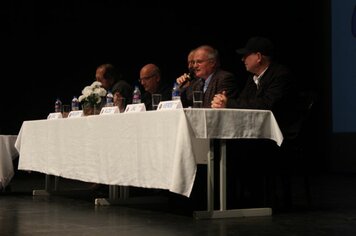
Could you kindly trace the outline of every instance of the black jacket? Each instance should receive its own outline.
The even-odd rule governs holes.
[[[282,131],[284,138],[291,138],[295,135],[294,124],[298,121],[297,100],[297,90],[294,78],[287,67],[276,63],[271,63],[268,68],[260,79],[258,89],[253,79],[253,74],[250,75],[247,80],[245,86],[240,95],[237,99],[229,99],[227,105],[228,108],[255,109],[271,110],[273,113]]]

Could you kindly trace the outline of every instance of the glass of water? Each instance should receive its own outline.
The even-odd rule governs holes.
[[[203,106],[203,92],[201,91],[193,91],[193,108],[202,108]]]
[[[161,96],[162,98],[161,94],[152,94],[152,110],[157,110],[157,108],[159,104],[161,101]]]

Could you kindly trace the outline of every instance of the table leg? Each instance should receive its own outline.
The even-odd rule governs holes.
[[[167,199],[158,196],[138,197],[131,197],[130,199],[129,192],[129,186],[125,186],[109,185],[109,198],[96,198],[95,201],[95,205],[97,206],[118,205],[127,205],[148,204],[167,203]]]
[[[220,141],[220,210],[222,211],[226,210],[226,141],[222,139]]]
[[[198,219],[226,218],[235,217],[265,216],[269,216],[272,215],[272,208],[260,208],[238,209],[226,209],[226,140],[222,139],[220,141],[220,177],[219,175],[220,183],[220,210],[214,210],[214,202],[213,198],[214,194],[214,175],[213,171],[214,167],[214,149],[213,140],[210,141],[210,148],[208,162],[208,174],[207,172],[208,180],[208,191],[207,195],[208,201],[208,206],[207,211],[198,211],[194,212],[194,217]]]
[[[121,186],[113,185],[109,185],[109,198],[96,198],[95,201],[95,205],[110,205],[119,204],[122,200],[126,200],[129,199],[129,187],[127,186]]]
[[[210,149],[208,154],[207,173],[207,211],[209,212],[213,212],[214,210],[214,140],[210,140]]]
[[[35,190],[34,189],[32,193],[33,195],[34,196],[48,196],[53,192],[52,187],[52,182],[51,180],[52,176],[47,174],[45,176],[45,189]],[[57,190],[57,186],[55,186],[55,190]],[[56,179],[55,179],[55,181],[59,181]],[[56,178],[58,177],[54,177]]]

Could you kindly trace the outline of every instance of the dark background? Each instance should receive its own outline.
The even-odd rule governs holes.
[[[191,49],[202,44],[210,44],[219,50],[223,68],[232,72],[242,81],[246,76],[246,72],[235,49],[243,47],[250,36],[267,36],[274,42],[277,51],[276,59],[290,67],[294,72],[302,89],[316,91],[318,96],[312,119],[313,123],[310,134],[313,138],[314,145],[311,151],[315,157],[314,162],[324,168],[331,168],[330,152],[332,145],[330,106],[330,5],[329,1],[292,0],[284,2],[274,1],[250,1],[244,4],[239,1],[227,4],[221,1],[211,2],[179,4],[169,1],[162,3],[155,2],[143,3],[136,1],[55,1],[41,2],[31,1],[2,3],[0,8],[1,50],[1,126],[0,130],[2,134],[17,134],[24,120],[46,119],[47,115],[54,110],[54,101],[58,97],[68,105],[74,95],[79,96],[84,86],[91,84],[95,77],[95,69],[100,64],[109,62],[115,65],[124,74],[125,80],[134,85],[139,77],[139,70],[146,63],[155,63],[162,68],[164,79],[171,83],[186,70],[187,55]]]

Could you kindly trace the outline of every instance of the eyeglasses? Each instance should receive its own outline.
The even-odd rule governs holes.
[[[155,76],[157,75],[155,74],[148,76],[140,78],[141,79],[138,79],[139,82],[151,80],[150,79]]]
[[[205,62],[213,59],[209,58],[209,59],[199,60],[195,60],[189,61],[189,64],[193,64],[192,65],[196,64],[200,65]]]

